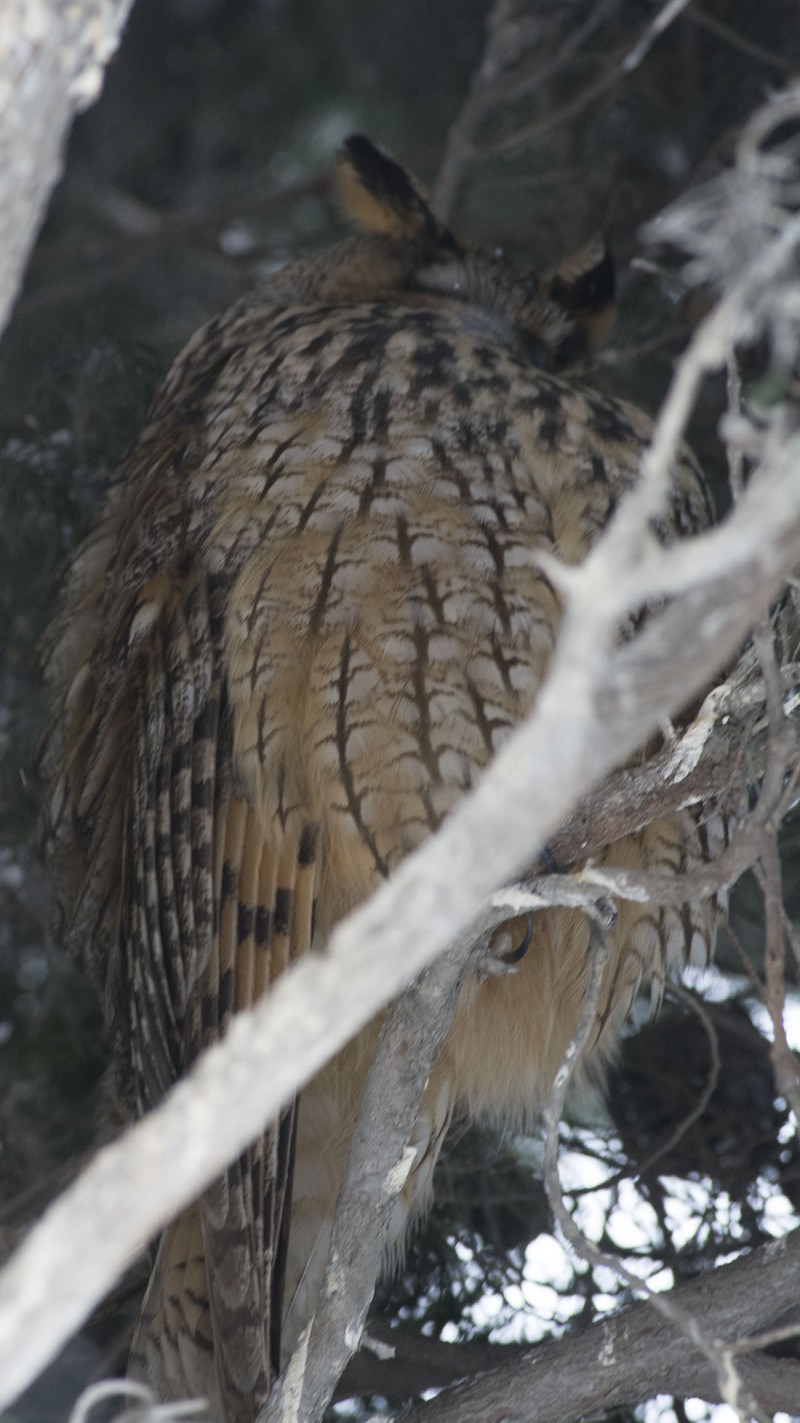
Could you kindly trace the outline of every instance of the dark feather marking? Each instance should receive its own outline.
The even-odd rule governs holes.
[[[274,1239],[274,1263],[272,1273],[272,1290],[269,1339],[271,1364],[276,1375],[280,1369],[281,1335],[281,1322],[283,1317],[286,1268],[288,1251],[298,1115],[297,1102],[282,1116],[277,1141],[277,1164],[274,1180],[283,1186],[275,1203],[272,1234]]]
[[[443,626],[445,622],[444,606],[436,585],[435,578],[432,570],[428,565],[422,568],[422,579],[426,592],[428,603],[438,623]]]
[[[278,889],[275,898],[274,917],[273,921],[276,934],[288,935],[291,921],[293,894],[291,889],[283,887]]]
[[[240,946],[247,940],[253,936],[256,914],[255,910],[251,907],[240,902],[238,906],[237,921],[237,945]]]
[[[471,679],[467,678],[466,682],[475,715],[476,722],[488,751],[493,753],[493,746],[492,727],[486,714],[482,698]]]
[[[298,864],[303,867],[310,865],[316,860],[319,831],[318,823],[313,822],[306,822],[303,826],[301,833],[298,852]]]
[[[315,602],[309,621],[309,633],[312,637],[317,635],[321,626],[328,597],[336,570],[338,550],[342,530],[340,525],[334,532],[331,538],[326,559]]]
[[[416,654],[413,667],[413,679],[417,719],[416,728],[418,743],[423,762],[434,784],[440,779],[437,755],[431,741],[430,707],[428,689],[425,675],[428,664],[428,633],[418,624],[414,630],[414,640]],[[438,817],[433,823],[438,823]]]
[[[373,836],[363,821],[359,799],[356,793],[351,770],[347,757],[347,699],[349,680],[350,658],[350,639],[348,634],[343,640],[341,652],[336,727],[336,739],[339,767],[348,807],[362,839],[367,846],[382,877],[388,877],[389,866],[380,854]]]

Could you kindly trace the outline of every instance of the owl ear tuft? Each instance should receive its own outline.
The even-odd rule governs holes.
[[[340,202],[347,217],[362,233],[384,236],[397,241],[414,241],[446,246],[451,250],[459,250],[458,245],[446,227],[439,222],[403,167],[363,135],[354,133],[345,140],[339,152],[336,174],[336,185]]]
[[[613,258],[603,237],[597,236],[579,250],[568,255],[557,268],[545,277],[542,284],[545,294],[570,317],[582,333],[586,348],[593,350],[607,338],[614,323],[616,314],[615,295],[616,282]]]

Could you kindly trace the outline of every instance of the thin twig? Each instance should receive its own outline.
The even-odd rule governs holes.
[[[444,221],[450,219],[465,172],[476,150],[477,140],[485,121],[494,109],[515,103],[546,84],[567,68],[570,62],[603,21],[610,8],[609,0],[596,0],[583,23],[569,26],[559,38],[556,53],[514,82],[509,84],[509,72],[517,68],[527,54],[534,54],[545,27],[541,18],[525,14],[524,8],[510,0],[495,0],[486,22],[486,42],[481,60],[473,75],[466,99],[448,133],[433,196],[433,207]]]
[[[731,1346],[735,1353],[742,1355],[771,1348],[778,1343],[793,1339],[800,1335],[800,1317],[789,1324],[778,1326],[763,1333],[742,1338]]]
[[[638,67],[655,42],[675,21],[690,4],[691,0],[667,0],[634,47],[630,51],[623,62],[623,69],[627,73]]]
[[[717,1086],[721,1067],[718,1035],[713,1022],[704,1004],[694,995],[676,984],[670,984],[667,991],[670,996],[689,1009],[699,1020],[706,1035],[710,1056],[708,1073],[696,1101],[665,1140],[660,1143],[638,1167],[634,1179],[645,1176],[677,1147],[688,1132],[701,1118],[706,1111]]]
[[[771,1053],[776,1085],[792,1110],[796,1123],[800,1122],[800,1066],[787,1041],[784,1020],[785,996],[785,942],[783,928],[783,909],[780,860],[774,833],[765,832],[761,861],[763,873],[762,887],[764,896],[766,933],[765,941],[766,1006],[769,1013],[774,1035]]]
[[[466,99],[448,133],[432,200],[434,209],[443,221],[449,221],[454,207],[457,193],[465,169],[472,155],[474,138],[485,115],[495,102],[498,73],[504,67],[499,50],[498,38],[509,18],[508,0],[495,0],[486,22],[486,42],[481,61],[473,75]]]
[[[728,411],[733,418],[738,420],[741,416],[741,407],[742,385],[737,354],[733,346],[728,353],[727,362],[727,391]],[[744,456],[741,446],[729,439],[725,440],[728,462],[729,482],[734,502],[742,495],[744,484]]]
[[[87,1423],[94,1409],[101,1405],[116,1401],[129,1403],[124,1415],[124,1423],[177,1423],[181,1420],[196,1420],[200,1423],[208,1423],[208,1406],[203,1399],[190,1399],[164,1404],[160,1403],[150,1388],[130,1380],[118,1379],[108,1379],[91,1385],[82,1392],[69,1416],[69,1423]]]
[[[607,66],[599,76],[589,83],[573,98],[558,108],[510,132],[481,144],[476,150],[482,158],[499,156],[524,145],[533,144],[580,115],[599,98],[621,81],[621,64],[625,50],[621,46],[610,58]]]
[[[746,37],[723,21],[692,3],[687,17],[691,22],[705,29],[750,58],[776,70],[782,74],[791,77],[797,74],[797,65],[774,51]]]

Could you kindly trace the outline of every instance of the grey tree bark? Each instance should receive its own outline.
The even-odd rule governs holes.
[[[102,86],[104,72],[116,49],[133,0],[75,0],[67,5],[61,0],[2,0],[0,7],[0,333],[4,329],[50,197],[62,171],[64,147],[74,116],[97,100]]]

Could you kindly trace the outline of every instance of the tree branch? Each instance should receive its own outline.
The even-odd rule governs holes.
[[[443,956],[389,1009],[369,1071],[336,1210],[326,1273],[315,1312],[263,1413],[264,1423],[306,1423],[322,1417],[348,1361],[358,1349],[388,1241],[392,1212],[416,1156],[409,1142],[430,1071],[450,1025],[473,946],[468,943]]]
[[[661,1392],[722,1402],[724,1394],[712,1366],[700,1349],[690,1343],[682,1330],[655,1314],[647,1301],[621,1311],[585,1329],[539,1345],[499,1367],[444,1392],[431,1402],[418,1404],[403,1414],[403,1423],[537,1423],[569,1423],[638,1404]],[[730,1345],[761,1328],[764,1321],[778,1323],[789,1310],[795,1314],[798,1333],[797,1280],[800,1267],[800,1230],[731,1264],[708,1271],[669,1295],[683,1314],[696,1320],[709,1337]],[[744,1382],[768,1412],[795,1412],[800,1389],[800,1363],[757,1354],[736,1361]]]
[[[3,71],[0,83],[0,332],[4,328],[52,190],[61,175],[64,141],[74,116],[95,101],[101,89],[104,69],[114,53],[133,0],[78,0],[65,6],[60,0],[7,0],[0,18],[0,53],[3,57]]]

